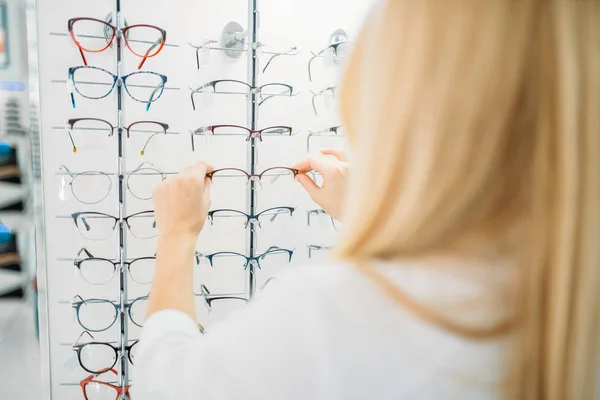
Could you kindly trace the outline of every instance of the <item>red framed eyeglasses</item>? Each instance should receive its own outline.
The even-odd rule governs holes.
[[[115,400],[120,400],[122,397],[123,388],[122,387],[95,379],[106,373],[111,373],[118,377],[118,372],[114,369],[110,369],[98,374],[92,375],[89,376],[80,382],[80,384],[83,394],[85,400],[105,400],[115,395]],[[131,400],[130,391],[131,385],[125,386],[125,399]]]
[[[107,22],[93,18],[82,17],[78,18],[73,18],[68,20],[68,31],[72,39],[79,49],[81,55],[84,63],[87,67],[87,60],[84,53],[89,52],[96,53],[101,52],[107,49],[111,46],[117,35],[117,28]],[[122,36],[128,49],[137,56],[142,58],[137,69],[141,69],[147,59],[155,56],[163,49],[166,39],[166,31],[156,26],[144,24],[131,25],[121,29]]]

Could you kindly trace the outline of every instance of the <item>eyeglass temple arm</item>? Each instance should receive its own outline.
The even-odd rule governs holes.
[[[309,81],[312,82],[312,64],[314,60],[318,57],[318,54],[313,53],[312,52],[313,56],[309,61],[308,64],[308,71]]]
[[[150,106],[153,100],[156,93],[163,88],[164,90],[164,82],[163,82],[157,86],[153,91],[150,96],[148,102],[147,101],[146,111],[149,111]]]
[[[82,247],[77,254],[76,257],[80,257],[80,256],[82,252],[86,254],[87,258],[94,258],[94,256],[84,247]]]
[[[161,44],[163,40],[163,36],[161,35],[148,49],[145,53],[141,61],[138,66],[138,70],[141,69],[145,62],[149,57],[148,56],[152,50],[156,48],[157,46]]]
[[[197,251],[196,251],[194,255],[196,260],[196,262],[199,266],[200,262],[200,259],[204,257],[206,258],[206,255]]]
[[[280,56],[287,55],[293,55],[298,54],[298,49],[295,47],[291,47],[290,49],[282,53],[276,54],[273,55],[268,61],[262,71],[264,74],[268,67],[275,58]]]
[[[74,176],[75,174],[74,175],[64,164],[59,167],[59,170],[63,170],[72,178],[73,174]]]
[[[273,277],[271,277],[267,279],[264,283],[259,289],[260,291],[264,290],[269,283],[275,280],[275,278]]]
[[[75,153],[77,152],[77,148],[74,142],[74,140],[71,132],[72,130],[72,126],[69,124],[67,124],[67,132],[73,148],[73,153]]]
[[[202,283],[201,288],[201,292],[204,297],[211,295],[209,290],[204,283],[203,285]]]
[[[81,303],[82,301],[83,303],[83,298],[79,295],[75,295],[71,301],[71,305],[74,309],[75,307],[74,303],[77,301],[75,300],[79,299]]]
[[[143,162],[136,167],[133,172],[135,172],[142,168],[146,166],[153,167],[155,165],[150,162],[146,161],[144,162]]]
[[[316,97],[321,94],[317,93],[316,93],[311,90],[312,95],[312,104],[315,115],[319,116],[318,115],[318,114],[316,106]]]
[[[194,94],[202,92],[205,88],[213,86],[214,88],[215,82],[213,81],[208,83],[207,83],[195,89],[194,89],[190,87],[189,88],[191,91],[191,100],[193,108],[193,110],[196,110],[194,99]],[[216,87],[214,90],[216,91]]]
[[[210,131],[211,126],[202,126],[204,127],[200,127],[194,130],[190,130],[191,135],[192,151],[195,151],[195,142],[194,135],[205,132]],[[192,95],[192,104],[194,104],[193,99],[193,92]]]
[[[89,224],[88,224],[86,219],[85,217],[81,217],[81,220],[84,225],[86,229],[86,231],[88,231],[89,232],[91,228]]]
[[[80,340],[82,339],[83,335],[87,334],[92,340],[95,340],[95,338],[88,330],[84,331],[79,335],[77,339],[72,346],[74,350],[75,349],[79,343]]]
[[[146,141],[140,153],[142,156],[145,155],[145,151],[151,139],[158,135],[163,134],[161,133],[156,133],[152,135],[146,140]],[[166,132],[165,133],[166,135]]]

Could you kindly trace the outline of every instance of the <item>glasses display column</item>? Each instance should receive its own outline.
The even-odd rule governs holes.
[[[135,399],[136,372],[135,356],[155,267],[157,230],[151,203],[153,187],[187,166],[204,159],[216,168],[210,173],[212,202],[205,227],[200,235],[193,262],[197,321],[209,332],[212,325],[261,295],[281,274],[327,254],[337,235],[338,223],[317,208],[294,178],[300,173],[290,166],[323,146],[343,144],[344,129],[332,104],[337,92],[336,72],[340,72],[351,42],[368,8],[363,1],[224,0],[218,3],[209,0],[161,2],[157,0],[107,0],[83,3],[78,0],[36,1],[39,71],[40,125],[43,195],[43,228],[46,240],[39,243],[41,309],[41,347],[47,380],[45,390],[49,399]]]

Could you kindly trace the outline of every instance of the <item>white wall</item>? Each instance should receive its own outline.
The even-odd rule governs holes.
[[[66,33],[68,18],[85,16],[103,19],[114,7],[114,1],[39,0],[37,9],[39,38],[41,105],[45,214],[52,394],[54,399],[68,400],[82,398],[78,382],[88,375],[73,360],[70,345],[83,330],[73,318],[69,302],[72,297],[118,299],[118,279],[105,286],[89,286],[82,281],[71,262],[56,261],[60,258],[72,258],[83,245],[98,257],[114,258],[117,254],[117,237],[103,242],[88,242],[78,235],[71,220],[55,217],[79,211],[98,211],[117,215],[117,202],[114,180],[111,195],[100,204],[88,207],[71,198],[66,201],[59,200],[61,177],[56,174],[61,164],[76,172],[93,170],[114,173],[116,169],[116,137],[104,137],[81,147],[77,153],[72,152],[65,130],[60,128],[68,118],[93,117],[116,122],[114,95],[102,100],[89,100],[77,97],[77,109],[72,109],[65,84],[51,81],[66,79],[67,68],[82,64],[79,53],[68,36],[54,36],[49,33]],[[191,152],[189,130],[212,123],[229,123],[246,125],[246,97],[221,96],[194,112],[190,103],[188,86],[194,87],[214,79],[237,79],[245,81],[247,76],[247,57],[232,60],[215,51],[211,52],[209,64],[197,71],[194,51],[187,42],[200,44],[206,39],[217,39],[224,25],[232,19],[247,27],[247,2],[243,0],[175,0],[167,2],[154,0],[122,0],[123,14],[130,24],[145,23],[157,25],[167,30],[167,47],[156,57],[148,60],[144,68],[168,75],[167,91],[146,113],[144,105],[125,98],[124,124],[146,119],[168,122],[171,131],[181,133],[154,139],[143,158],[139,153],[140,141],[135,139],[126,140],[126,166],[130,171],[143,161],[149,161],[164,172],[174,172],[200,159],[206,159],[216,167],[237,167],[246,169],[246,142],[240,137],[213,138],[208,144],[198,136],[196,153]],[[318,51],[328,44],[330,34],[337,28],[345,28],[351,39],[355,38],[361,23],[372,2],[361,0],[260,0],[261,19],[259,40],[267,46],[264,50],[284,50],[296,45],[301,53],[294,57],[278,57],[260,79],[260,83],[281,82],[292,84],[301,94],[290,99],[280,98],[267,101],[260,111],[259,127],[281,124],[293,126],[298,133],[295,137],[265,137],[259,148],[260,168],[289,165],[305,156],[307,131],[326,127],[339,123],[334,107],[316,119],[311,107],[310,89],[317,91],[337,81],[341,67],[323,69],[323,63],[318,61],[314,64],[315,83],[308,84],[307,65],[311,50]],[[275,245],[296,250],[293,263],[274,266],[258,272],[259,285],[275,272],[289,268],[301,268],[307,261],[307,244],[332,244],[337,234],[326,217],[315,217],[311,229],[307,227],[306,210],[316,208],[297,183],[291,182],[276,190],[265,190],[259,194],[259,209],[275,206],[293,206],[298,208],[291,219],[279,218],[272,227],[263,226],[258,233],[259,250]],[[204,253],[225,250],[244,252],[248,235],[241,225],[225,222],[211,228],[207,225],[198,242],[197,249]],[[196,290],[203,281],[213,292],[232,293],[245,290],[245,273],[238,264],[222,270],[211,269],[205,263],[197,269]],[[213,185],[213,208],[229,207],[245,210],[247,186],[240,181],[222,182]],[[155,241],[128,237],[127,258],[154,255]],[[87,55],[89,64],[115,71],[114,49]],[[127,214],[153,208],[150,201],[143,201],[127,196]],[[133,298],[147,294],[150,288],[130,282],[128,297]],[[117,325],[95,336],[97,340],[117,341],[118,329]],[[125,73],[134,72],[138,59],[125,50]],[[199,299],[199,322],[210,324]],[[311,142],[312,149],[332,144],[318,139]],[[140,329],[130,324],[130,338],[137,338]],[[225,313],[215,309],[210,318],[219,320]]]

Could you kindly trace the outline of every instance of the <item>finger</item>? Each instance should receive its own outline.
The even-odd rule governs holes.
[[[206,175],[213,167],[201,161],[192,166],[187,167],[182,170],[180,174],[183,176],[188,176],[192,177],[200,182],[202,186],[206,186]]]
[[[295,179],[300,183],[310,196],[315,202],[318,197],[321,189],[308,175],[304,174],[298,174]]]
[[[306,159],[291,166],[290,167],[290,168],[295,169],[301,172],[302,173],[308,172],[312,170],[312,168],[310,164],[309,159]]]
[[[296,169],[301,172],[309,172],[315,170],[322,174],[328,169],[328,161],[323,158],[310,157],[305,160],[291,167],[292,168]]]
[[[211,186],[210,184],[206,184],[204,189],[203,196],[204,204],[207,206],[207,212],[209,207],[210,209],[211,195]]]
[[[207,163],[203,161],[201,161],[197,163],[196,162],[195,166],[200,167],[202,167],[202,165],[205,169],[205,173],[209,173],[213,171],[214,171],[214,167],[210,164]]]
[[[328,155],[336,157],[339,161],[345,162],[349,161],[346,153],[344,150],[334,149],[322,149],[320,150],[321,154],[328,156],[326,155]]]

